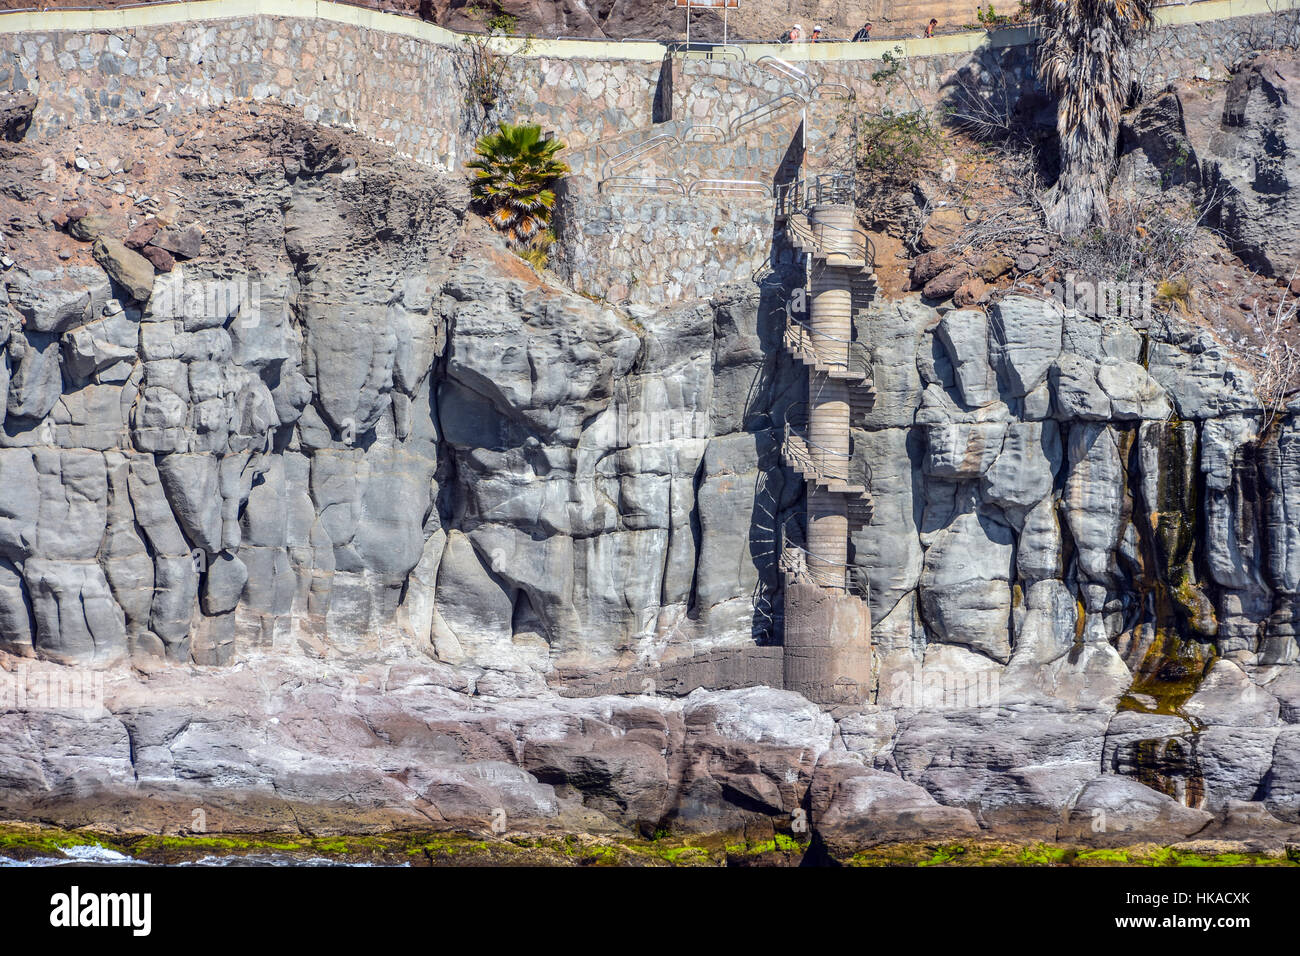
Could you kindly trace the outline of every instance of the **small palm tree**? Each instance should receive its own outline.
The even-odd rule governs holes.
[[[1106,189],[1113,175],[1120,117],[1132,84],[1131,44],[1151,26],[1154,0],[1030,0],[1030,11],[1041,23],[1041,42],[1037,53],[1038,73],[1049,93],[1058,98],[1057,119],[1061,164],[1060,178],[1047,197],[1048,223],[1065,236],[1076,236],[1092,225],[1107,226],[1109,217]]]
[[[540,126],[499,122],[499,131],[479,137],[476,147],[477,157],[466,165],[475,172],[471,193],[494,227],[505,235],[512,246],[518,249],[544,249],[554,239],[549,230],[550,215],[556,199],[555,186],[558,180],[570,172],[569,166],[554,156],[566,146],[559,139],[543,138]]]

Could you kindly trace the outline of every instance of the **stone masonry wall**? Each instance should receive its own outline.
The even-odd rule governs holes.
[[[818,82],[854,89],[859,107],[904,109],[935,106],[959,74],[988,96],[1017,97],[1034,83],[1029,30],[1013,29],[992,34],[976,51],[898,58],[895,67],[856,48],[749,46],[743,59],[617,59],[553,55],[544,45],[514,57],[499,116],[534,120],[566,139],[576,170],[572,193],[584,197],[567,211],[567,261],[580,265],[584,288],[617,301],[665,302],[711,294],[723,284],[760,267],[770,251],[771,201],[752,189],[701,202],[687,195],[607,198],[596,190],[606,160],[628,145],[667,130],[713,127],[721,140],[657,152],[626,173],[641,177],[741,179],[771,184],[789,155],[802,118],[795,102],[735,136],[731,125],[777,98],[806,94]],[[34,90],[40,98],[33,125],[37,137],[82,124],[121,121],[171,111],[203,110],[240,100],[273,101],[301,110],[309,120],[350,128],[424,164],[459,169],[488,120],[463,96],[464,51],[445,42],[332,20],[255,15],[208,21],[165,23],[89,32],[53,30],[0,34],[0,90]],[[1295,12],[1177,25],[1158,31],[1139,58],[1147,85],[1154,88],[1181,76],[1217,77],[1252,48],[1297,30]],[[813,97],[808,127],[814,133],[842,101]],[[809,163],[816,166],[832,143],[809,135]],[[794,82],[774,57],[789,58],[809,79]]]
[[[42,99],[33,125],[38,135],[71,125],[138,116],[155,108],[202,109],[238,99],[271,100],[302,109],[310,119],[354,129],[421,162],[456,167],[472,148],[465,134],[475,128],[461,95],[454,50],[446,44],[323,19],[252,16],[183,23],[163,23],[111,31],[42,31],[7,33],[0,40],[0,90],[36,90]],[[759,61],[775,56],[789,60],[816,81],[843,83],[861,91],[882,86],[881,106],[932,105],[955,72],[973,61],[987,66],[996,60],[1019,82],[1028,82],[1030,31],[1020,28],[993,33],[975,52],[901,57],[899,70],[884,80],[871,79],[889,68],[878,58],[836,58],[834,48],[749,45],[744,60],[686,61],[565,57],[529,52],[515,59],[506,107],[559,132],[574,149],[654,125],[654,101],[666,68],[676,70],[679,89],[673,117],[723,125],[790,85]],[[1253,47],[1297,32],[1296,11],[1171,26],[1155,32],[1141,60],[1149,86],[1188,76],[1217,78]]]

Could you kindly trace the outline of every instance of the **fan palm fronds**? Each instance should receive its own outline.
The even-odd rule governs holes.
[[[548,231],[550,215],[556,201],[555,184],[570,171],[568,165],[555,156],[565,145],[557,139],[543,137],[540,125],[500,123],[498,132],[481,136],[476,145],[477,158],[465,164],[475,173],[471,188],[473,199],[485,209],[488,221],[517,248],[531,246]]]

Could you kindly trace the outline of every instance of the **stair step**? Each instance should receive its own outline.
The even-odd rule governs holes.
[[[850,270],[867,271],[871,268],[863,258],[852,257],[842,253],[830,253],[822,257],[827,267],[848,269]]]
[[[819,479],[816,483],[830,492],[849,495],[855,495],[860,497],[865,496],[868,492],[865,486],[853,484],[835,479]]]

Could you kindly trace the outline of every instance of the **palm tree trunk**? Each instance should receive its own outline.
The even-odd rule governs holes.
[[[1041,0],[1033,6],[1041,21],[1042,40],[1038,52],[1038,73],[1048,90],[1058,97],[1057,121],[1061,166],[1059,179],[1046,198],[1048,224],[1066,237],[1076,235],[1093,226],[1106,227],[1109,222],[1107,188],[1114,174],[1120,118],[1132,80],[1130,43],[1150,23],[1150,8],[1144,0]]]

